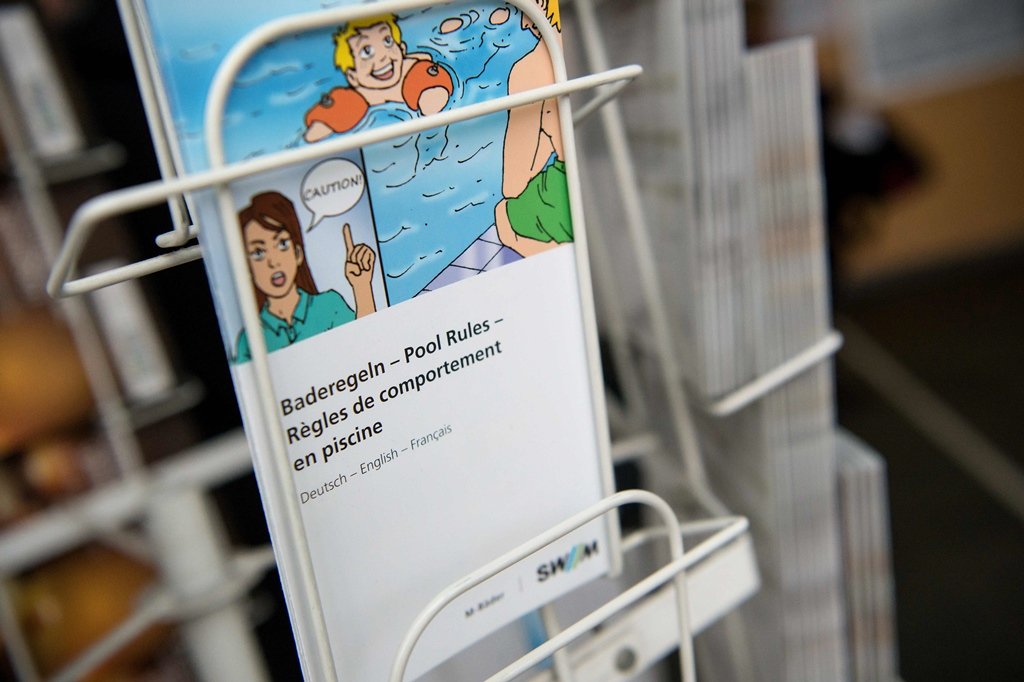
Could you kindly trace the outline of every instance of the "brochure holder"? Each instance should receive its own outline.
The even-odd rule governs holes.
[[[609,352],[619,377],[627,377],[638,369],[634,351],[639,346],[655,365],[665,390],[665,411],[671,416],[665,429],[678,445],[691,493],[709,508],[724,514],[724,509],[710,489],[705,477],[702,453],[691,422],[691,409],[698,410],[713,418],[724,418],[749,406],[832,356],[842,344],[842,337],[834,331],[749,382],[721,396],[701,396],[687,389],[670,331],[664,297],[657,284],[655,253],[639,196],[637,177],[629,151],[619,102],[613,102],[601,111],[611,168],[621,192],[620,200],[633,249],[636,276],[641,285],[642,306],[649,319],[649,335],[631,334],[622,306],[610,305]],[[599,0],[574,0],[572,4],[580,30],[579,34],[586,69],[599,70],[607,66],[608,58],[596,11]],[[738,661],[735,677],[746,678],[754,674],[742,621],[728,615],[726,627],[730,650]],[[625,429],[637,426],[628,422],[631,400],[642,406],[646,397],[623,380],[621,390],[625,404],[618,413],[625,416]],[[595,284],[601,292],[616,292],[609,268],[598,266],[595,270]],[[599,238],[592,243],[596,263],[600,257],[603,245]],[[629,440],[643,443],[651,437],[642,431]],[[609,415],[616,415],[616,403],[609,398]]]
[[[689,435],[693,433],[688,406],[692,405],[714,417],[726,417],[739,411],[836,353],[842,347],[842,335],[834,330],[804,350],[725,395],[712,399],[687,394],[682,383],[684,375],[677,360],[663,297],[659,289],[655,252],[639,195],[637,177],[628,149],[621,109],[615,101],[600,112],[611,164],[620,190],[626,225],[633,247],[645,310],[650,317],[651,336],[642,339],[654,356],[663,376],[677,379],[665,382],[670,411],[674,418],[675,434],[682,445],[684,464],[691,479],[697,487],[703,486],[704,474],[698,445]],[[609,60],[595,9],[598,0],[573,0],[572,5],[580,26],[579,39],[582,45],[587,69],[600,72],[608,68]],[[610,335],[613,357],[618,365],[628,368],[632,363],[617,359],[627,357],[630,349],[623,347],[628,341],[624,332]],[[614,284],[607,283],[609,268],[595,268],[595,283],[610,294],[615,291]],[[642,395],[636,390],[630,390],[626,381],[627,402],[642,404]],[[595,260],[604,259],[600,240],[593,242]],[[615,328],[626,330],[625,319],[613,320]],[[612,317],[621,310],[613,303]],[[629,376],[632,372],[622,371],[619,376]]]
[[[637,65],[605,70],[569,80],[554,32],[530,0],[509,0],[512,4],[533,17],[551,51],[555,73],[555,84],[305,147],[234,164],[225,164],[221,131],[224,104],[236,74],[248,58],[268,42],[280,36],[326,26],[360,16],[406,10],[432,4],[424,0],[398,0],[288,17],[261,26],[237,44],[223,63],[213,84],[205,117],[210,149],[210,171],[177,177],[170,162],[171,150],[160,116],[167,112],[152,79],[153,62],[141,38],[130,0],[119,0],[143,95],[147,101],[164,179],[97,197],[83,205],[73,217],[47,286],[50,294],[57,297],[72,296],[201,258],[201,247],[185,245],[196,235],[196,228],[187,226],[176,206],[180,195],[203,189],[217,190],[224,224],[231,224],[237,219],[226,188],[233,181],[281,167],[557,97],[565,127],[570,119],[566,95],[602,87],[601,92],[577,111],[572,120],[579,121],[613,99],[620,89],[643,71]],[[588,520],[613,512],[622,504],[641,503],[653,508],[663,521],[673,557],[668,564],[549,641],[493,679],[507,679],[554,652],[671,580],[677,623],[672,638],[680,648],[685,679],[693,680],[693,660],[686,597],[686,570],[745,536],[746,519],[724,518],[699,525],[702,530],[717,530],[711,538],[684,554],[680,525],[667,503],[649,492],[632,491],[614,495],[514,550],[440,594],[414,625],[397,661],[392,679],[399,679],[415,640],[437,609],[465,589]],[[76,279],[76,264],[85,244],[102,220],[168,201],[176,229],[157,238],[157,245],[177,248],[157,257]],[[296,545],[277,548],[278,560],[291,563],[290,575],[300,583],[295,594],[305,595],[309,612],[296,616],[296,625],[304,629],[312,646],[303,652],[309,675],[316,679],[334,679],[334,670],[301,526],[296,497],[287,471],[275,472],[271,489]],[[268,423],[276,426],[265,349],[254,305],[242,305],[261,397]],[[677,405],[684,435],[695,442],[680,385]],[[608,133],[614,154],[629,159],[621,131]],[[658,534],[645,533],[613,551],[615,556]],[[687,462],[688,474],[704,481],[698,455]],[[571,202],[577,211],[581,210],[578,182],[570,182]],[[245,263],[232,264],[238,283],[245,282]],[[756,576],[741,588],[740,600],[756,588]],[[556,668],[571,668],[570,658],[556,655]],[[656,281],[648,276],[644,286],[656,300]],[[283,450],[284,435],[277,426],[275,450]],[[642,217],[638,227],[631,225],[634,237],[642,241]],[[744,561],[749,568],[753,559],[747,542]],[[572,149],[572,134],[566,136],[567,151]],[[248,285],[238,289],[251,295]]]
[[[746,518],[720,519],[721,527],[713,536],[688,554],[684,552],[681,527],[671,507],[661,498],[647,491],[631,490],[614,494],[525,543],[443,590],[419,615],[405,637],[391,672],[390,682],[403,682],[407,663],[419,638],[436,615],[459,596],[522,559],[577,528],[611,510],[627,504],[644,504],[659,517],[664,525],[652,532],[640,532],[631,539],[630,545],[635,546],[656,535],[667,537],[670,553],[670,562],[561,632],[554,634],[545,642],[489,678],[489,682],[512,680],[605,621],[666,584],[672,582],[682,678],[688,682],[695,678],[687,583],[684,571],[702,557],[734,540],[747,530],[748,524]]]

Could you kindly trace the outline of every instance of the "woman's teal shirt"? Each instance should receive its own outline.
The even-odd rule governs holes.
[[[333,290],[329,290],[316,294],[311,294],[299,288],[299,300],[290,325],[270,312],[265,304],[259,313],[268,353],[342,325],[355,319],[355,314],[340,294]],[[239,334],[235,361],[239,363],[249,361],[252,357],[245,330]]]

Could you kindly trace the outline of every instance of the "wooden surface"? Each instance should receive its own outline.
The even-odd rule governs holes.
[[[870,236],[854,245],[842,256],[849,279],[861,282],[944,264],[1024,244],[1024,72],[886,107],[886,113],[897,131],[922,158],[926,175],[918,185],[908,192],[885,203],[872,218],[873,225]]]

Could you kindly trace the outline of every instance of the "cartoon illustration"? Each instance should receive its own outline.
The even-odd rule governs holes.
[[[510,110],[504,144],[504,157],[502,190],[504,197],[496,206],[495,219],[498,235],[502,243],[524,257],[542,252],[573,239],[562,140],[556,98]],[[509,95],[554,83],[550,54],[542,39],[536,46],[513,65],[509,77]],[[545,13],[552,26],[560,33],[560,20],[557,2],[550,0],[535,0]],[[521,27],[540,39],[540,32],[535,24],[523,13]]]
[[[268,353],[377,311],[371,284],[376,258],[374,251],[366,244],[353,244],[350,225],[346,223],[343,228],[346,254],[344,274],[353,291],[355,306],[354,312],[339,293],[333,290],[318,291],[305,257],[301,227],[293,203],[281,193],[270,191],[253,196],[250,205],[242,209],[238,214]],[[245,330],[238,337],[236,361],[243,362],[251,359],[251,352]]]
[[[324,159],[238,184],[234,190],[240,210],[255,195],[274,187],[294,203],[302,228],[303,259],[321,291],[336,290],[354,313],[358,308],[341,264],[345,259],[341,225],[350,221],[355,243],[366,242],[374,253],[373,294],[378,311],[512,264],[527,256],[573,239],[561,136],[554,100],[397,137],[346,154],[362,171],[362,197],[351,215],[338,210],[343,192],[332,184],[355,178],[339,168],[318,171],[315,181],[305,179]],[[553,81],[547,50],[538,40],[542,19],[534,27],[517,8],[499,0],[463,0],[356,21],[297,35],[267,45],[240,71],[224,116],[225,155],[233,162],[253,159],[353,130],[375,129],[427,114],[475,105]],[[184,96],[212,79],[230,47],[261,21],[256,15],[230,13],[214,3],[183,0],[210,30],[160,34],[160,65],[168,75],[184,164],[192,172],[209,166],[203,131],[204,100]],[[320,6],[313,0],[274,0],[282,14],[305,12]],[[233,310],[224,339],[232,356],[237,353],[240,322]],[[555,0],[535,0],[552,25],[559,26]],[[161,5],[161,16],[180,16],[180,6],[167,0],[152,0]],[[316,104],[323,92],[330,104]]]
[[[408,53],[395,15],[350,22],[334,33],[336,68],[343,72],[349,86],[334,88],[306,113],[304,140],[314,142],[333,134],[351,130],[364,118],[370,107],[387,102],[405,103],[409,108],[425,115],[439,112],[446,106],[453,91],[453,82],[450,74],[426,53]]]

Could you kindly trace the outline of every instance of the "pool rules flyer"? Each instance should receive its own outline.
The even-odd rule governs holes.
[[[551,100],[398,137],[245,178],[231,184],[234,220],[222,221],[211,191],[190,197],[261,488],[266,486],[271,429],[280,428],[337,676],[344,681],[377,682],[386,678],[403,636],[419,612],[445,586],[611,493],[608,460],[579,211],[569,198],[575,180],[571,147],[557,101]],[[272,41],[241,69],[227,101],[223,140],[228,162],[243,161],[451,110],[553,83],[552,61],[537,21],[561,32],[557,0],[535,0],[528,13],[507,2],[441,3],[347,20]],[[230,5],[199,0],[136,0],[152,49],[178,163],[185,173],[208,168],[203,115],[212,78],[230,48],[253,29],[284,16],[322,10],[320,0],[256,0]],[[489,633],[609,570],[608,527],[600,520],[581,528],[459,598],[434,621],[415,650],[406,679],[413,679]],[[268,424],[257,398],[257,352],[240,307],[253,299],[272,386],[275,424]],[[237,290],[229,262],[228,230],[244,250],[249,291]],[[286,567],[281,573],[292,616],[308,605],[295,603]],[[265,504],[272,533],[282,532],[273,503]],[[366,4],[342,1],[328,4],[335,9]],[[296,627],[301,652],[311,646]]]

